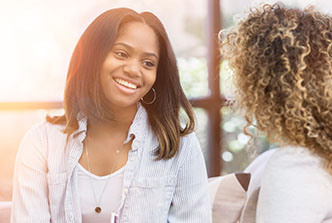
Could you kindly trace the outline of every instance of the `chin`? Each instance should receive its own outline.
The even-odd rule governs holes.
[[[135,107],[137,106],[137,102],[139,101],[130,101],[132,102],[126,101],[127,102],[121,101],[115,101],[111,103],[111,107],[118,108],[128,108]]]

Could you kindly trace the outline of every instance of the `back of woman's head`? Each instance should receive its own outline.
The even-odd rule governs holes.
[[[245,111],[245,116],[249,126],[255,121],[257,128],[265,133],[269,139],[298,146],[305,146],[323,157],[331,163],[332,159],[332,21],[331,17],[309,8],[303,11],[298,9],[290,9],[278,4],[273,5],[264,5],[260,8],[252,8],[247,17],[242,20],[226,34],[221,41],[221,51],[223,56],[228,62],[235,75],[234,81],[237,88],[237,99],[239,104]]]

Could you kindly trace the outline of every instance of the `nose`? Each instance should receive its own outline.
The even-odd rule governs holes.
[[[129,63],[129,62],[123,66],[123,71],[127,74],[133,77],[139,76],[141,71],[140,72],[140,67],[138,63],[139,62],[133,62]]]

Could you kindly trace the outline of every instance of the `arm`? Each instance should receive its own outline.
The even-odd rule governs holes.
[[[189,134],[184,140],[182,148],[187,156],[179,171],[177,184],[171,206],[169,213],[168,222],[173,223],[208,223],[212,222],[212,218],[209,194],[208,191],[207,176],[204,158],[198,141],[194,134]]]
[[[16,159],[14,175],[13,198],[13,203],[11,213],[11,222],[14,223],[18,222],[41,223],[50,222],[50,218],[48,198],[47,173],[47,164],[45,147],[43,148],[41,135],[43,135],[40,126],[36,126],[30,130],[23,138],[18,151]]]
[[[330,175],[321,167],[322,161],[310,154],[306,149],[302,151],[296,150],[291,151],[282,149],[274,154],[268,164],[264,173],[262,180],[257,209],[257,222],[260,223],[317,223],[322,222],[330,208],[331,186]]]

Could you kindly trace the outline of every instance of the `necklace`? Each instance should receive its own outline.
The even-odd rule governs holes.
[[[101,203],[102,196],[105,190],[110,178],[111,174],[112,174],[116,164],[118,160],[119,159],[115,159],[115,161],[113,164],[111,171],[111,173],[107,178],[106,182],[104,186],[101,194],[98,200],[97,199],[96,193],[95,191],[91,177],[90,175],[89,177],[91,186],[94,196],[96,204],[94,211],[99,214],[102,210],[100,203]],[[87,162],[88,170],[91,174],[92,173],[91,171],[88,154],[88,148],[87,144],[88,140],[88,135],[87,137],[87,141],[85,144],[86,162]],[[117,149],[115,154],[116,156],[119,155],[124,146],[124,142],[122,142],[121,147],[118,149]]]

